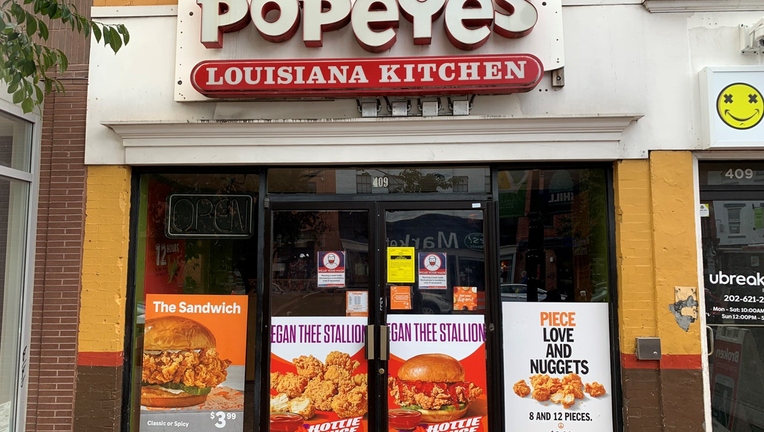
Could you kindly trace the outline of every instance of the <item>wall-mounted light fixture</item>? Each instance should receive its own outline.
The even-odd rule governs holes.
[[[761,54],[764,50],[764,17],[751,26],[743,24],[739,25],[740,45],[741,53],[746,54],[746,53]]]

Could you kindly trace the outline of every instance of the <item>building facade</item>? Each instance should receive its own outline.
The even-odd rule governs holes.
[[[758,278],[761,214],[762,69],[756,22],[764,12],[762,2],[660,0],[625,2],[564,0],[487,2],[327,1],[191,2],[143,3],[108,0],[94,5],[92,17],[107,23],[125,23],[132,37],[116,57],[96,44],[90,50],[83,153],[71,148],[71,165],[50,165],[51,177],[72,168],[71,204],[54,205],[55,193],[40,212],[69,209],[81,228],[39,220],[38,269],[82,254],[75,281],[62,261],[60,307],[45,297],[60,284],[47,279],[36,281],[31,342],[33,353],[29,393],[15,399],[26,404],[28,430],[317,430],[634,431],[673,430],[754,431],[763,428],[758,323],[764,310]],[[70,312],[71,287],[78,292],[76,322],[56,312]],[[74,132],[79,117],[53,123]],[[69,339],[76,339],[76,359],[53,355],[71,353]],[[70,136],[54,130],[52,140]],[[58,257],[58,247],[75,254]]]

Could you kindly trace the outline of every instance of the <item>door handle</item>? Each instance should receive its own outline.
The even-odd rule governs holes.
[[[709,356],[713,355],[714,351],[714,332],[712,327],[708,326],[706,326],[707,337],[710,332],[710,338],[708,338],[708,340],[709,352],[707,352],[707,356]]]
[[[367,325],[366,328],[366,360],[374,360],[376,356],[375,355],[375,325]]]
[[[388,361],[390,356],[389,353],[389,327],[383,324],[380,328],[380,360],[384,361]]]

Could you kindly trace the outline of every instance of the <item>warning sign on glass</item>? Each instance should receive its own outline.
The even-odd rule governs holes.
[[[318,267],[317,271],[318,277],[318,287],[345,287],[345,251],[318,251]]]
[[[419,269],[418,276],[419,289],[447,289],[447,262],[445,253],[420,253],[418,255],[418,265]]]

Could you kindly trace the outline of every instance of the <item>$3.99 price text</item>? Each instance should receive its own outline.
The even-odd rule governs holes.
[[[592,421],[590,414],[585,412],[529,412],[529,419],[539,421]]]
[[[220,429],[225,427],[227,423],[226,420],[233,420],[237,418],[237,413],[218,411],[220,412],[210,412],[210,420],[217,420],[214,424],[215,427]]]

